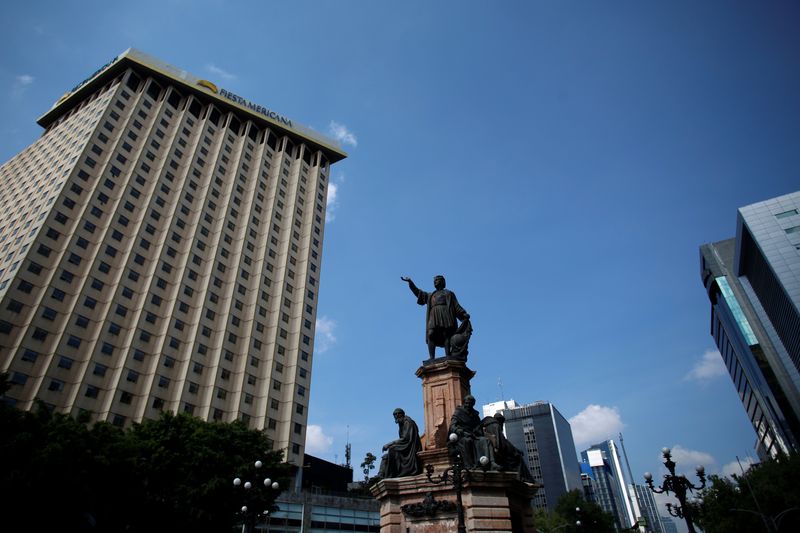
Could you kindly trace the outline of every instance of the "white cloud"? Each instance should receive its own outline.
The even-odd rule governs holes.
[[[716,349],[709,349],[704,352],[700,359],[686,375],[684,379],[702,382],[706,382],[719,377],[727,375],[727,370],[720,354]]]
[[[325,216],[326,222],[330,222],[334,220],[336,211],[338,207],[338,199],[337,197],[339,189],[339,184],[333,180],[331,180],[328,186],[327,195],[327,203]]]
[[[613,437],[622,430],[624,426],[617,408],[591,404],[578,414],[569,419],[575,443],[579,447],[584,445],[597,443]]]
[[[332,447],[334,439],[331,437],[325,434],[321,426],[312,424],[307,426],[306,439],[306,452],[316,455],[320,455],[329,452]]]
[[[20,97],[26,91],[28,87],[32,85],[36,78],[28,74],[22,74],[15,76],[11,91],[13,97]]]
[[[672,456],[672,460],[679,466],[675,469],[685,473],[692,473],[697,465],[703,465],[708,471],[717,463],[713,456],[705,452],[689,449],[676,444],[671,448]],[[663,462],[663,455],[658,458]]]
[[[733,474],[740,476],[742,475],[742,467],[745,472],[755,463],[753,459],[749,457],[745,457],[740,459],[741,467],[740,466],[739,461],[733,461],[726,464],[721,468],[721,473],[723,476],[732,477]]]
[[[335,121],[331,121],[329,125],[329,132],[332,137],[340,143],[344,145],[349,145],[356,147],[358,143],[356,137],[346,126]]]
[[[237,77],[236,75],[228,72],[217,66],[213,64],[207,64],[205,68],[210,73],[221,78],[226,81],[231,81],[236,79]]]
[[[334,333],[337,324],[335,321],[325,316],[321,316],[316,319],[315,348],[315,353],[323,353],[329,349],[337,340]]]

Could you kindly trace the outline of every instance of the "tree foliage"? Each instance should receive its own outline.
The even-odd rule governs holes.
[[[611,515],[603,511],[601,507],[594,503],[585,501],[579,490],[573,490],[562,495],[557,502],[553,512],[549,513],[540,509],[536,509],[534,518],[537,531],[544,533],[557,530],[562,531],[579,531],[583,533],[606,533],[614,531],[614,520]],[[579,521],[581,526],[576,526]]]
[[[25,412],[2,405],[0,409],[0,498],[6,510],[3,529],[9,531],[42,529],[145,532],[160,531],[230,531],[244,494],[231,483],[234,477],[245,474],[259,458],[267,472],[285,487],[288,466],[282,464],[280,452],[267,452],[266,436],[239,423],[208,423],[186,415],[164,414],[159,420],[147,421],[124,431],[104,422],[91,425],[68,416],[49,413],[45,408],[34,412]],[[269,506],[279,491],[265,491],[263,505]]]
[[[742,475],[734,475],[733,479],[710,475],[710,486],[701,492],[699,500],[693,504],[696,520],[701,529],[707,533],[727,532],[734,533],[800,531],[800,490],[797,485],[800,478],[800,455],[796,454],[789,456],[783,456],[753,466]]]
[[[374,464],[377,459],[375,455],[368,451],[365,456],[364,460],[360,465],[365,476],[365,482],[368,482],[370,477],[370,471],[375,468]]]

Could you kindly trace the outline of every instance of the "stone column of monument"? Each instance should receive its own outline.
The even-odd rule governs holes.
[[[430,355],[415,372],[422,381],[424,416],[424,433],[421,437],[422,451],[417,454],[424,468],[421,473],[411,476],[382,479],[370,487],[371,493],[381,502],[381,533],[448,533],[457,531],[456,493],[451,483],[433,484],[425,473],[425,467],[432,464],[434,480],[451,465],[448,450],[448,432],[453,414],[470,392],[470,380],[476,375],[467,365],[467,345],[472,331],[469,316],[450,291],[446,291],[443,277],[437,276],[434,281],[436,291],[429,293],[419,290],[410,279],[404,278],[420,305],[426,305],[426,340]],[[462,500],[466,529],[470,532],[485,532],[534,533],[533,510],[530,503],[537,486],[522,481],[516,473],[477,469],[471,470],[462,490]],[[445,349],[444,357],[434,357],[437,346]]]

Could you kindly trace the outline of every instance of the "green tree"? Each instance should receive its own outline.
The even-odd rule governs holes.
[[[585,501],[582,494],[579,490],[574,490],[561,495],[552,513],[542,509],[534,509],[534,522],[537,532],[548,533],[556,531],[590,533],[608,533],[614,531],[614,521],[612,516],[601,509],[597,504]]]
[[[368,451],[365,456],[364,460],[360,465],[365,476],[365,483],[369,481],[370,475],[370,471],[375,468],[374,464],[377,459],[375,455]]]
[[[232,481],[237,475],[245,477],[257,458],[264,463],[263,470],[286,487],[289,466],[282,464],[280,452],[266,452],[267,440],[262,432],[247,429],[242,423],[208,423],[186,415],[165,414],[158,420],[148,421],[124,431],[107,423],[88,425],[69,416],[49,413],[46,409],[26,413],[2,404],[0,408],[0,498],[6,510],[3,521],[3,530],[37,530],[56,527],[47,520],[56,520],[60,530],[75,530],[148,532],[153,531],[229,531],[243,500],[242,489],[233,486]],[[260,491],[259,508],[269,508],[279,491]]]
[[[537,533],[549,533],[553,531],[568,531],[569,523],[565,521],[562,517],[554,513],[549,512],[545,509],[539,508],[534,508],[534,523]]]
[[[600,506],[592,502],[585,501],[582,494],[578,489],[565,493],[558,501],[555,508],[555,513],[561,517],[569,524],[576,524],[577,520],[581,523],[579,530],[582,533],[606,533],[614,531],[614,520],[611,515],[603,511]],[[623,524],[623,528],[631,524]]]
[[[693,504],[697,525],[707,533],[727,532],[734,533],[800,531],[800,490],[797,483],[800,478],[800,453],[789,456],[781,456],[753,466],[742,475],[734,475],[732,479],[713,475],[709,477],[710,485],[700,493],[698,501]]]

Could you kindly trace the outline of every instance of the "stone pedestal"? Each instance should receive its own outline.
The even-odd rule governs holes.
[[[430,450],[444,448],[447,442],[447,433],[451,418],[456,406],[461,405],[464,397],[470,393],[470,380],[476,374],[466,366],[466,362],[452,359],[439,358],[427,361],[416,371],[416,375],[422,379],[425,420],[425,430],[423,442],[423,450]]]
[[[425,474],[415,476],[382,480],[371,487],[371,492],[381,503],[381,533],[454,533],[457,529],[456,495],[451,485],[435,485],[429,482]],[[466,483],[462,493],[466,529],[471,533],[535,533],[533,512],[530,501],[537,489],[533,486],[519,481],[515,474],[504,472],[488,472],[474,471],[471,480]],[[438,474],[434,471],[434,480]]]
[[[449,483],[433,484],[424,473],[414,476],[381,480],[370,487],[370,492],[381,504],[381,533],[453,533],[457,531],[458,520],[456,492],[451,479]],[[533,511],[530,502],[539,486],[520,481],[517,474],[509,472],[485,471],[478,469],[469,472],[461,492],[466,529],[471,533],[535,533]],[[475,374],[462,360],[439,358],[425,362],[415,373],[422,381],[424,408],[424,434],[422,438],[422,450],[418,455],[424,467],[433,467],[432,480],[437,480],[451,464],[447,446],[450,421],[456,407],[463,404],[464,397],[470,394],[470,381]]]

